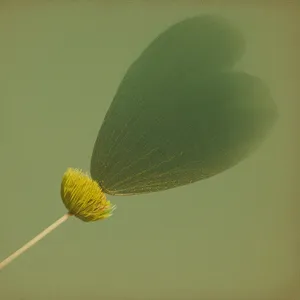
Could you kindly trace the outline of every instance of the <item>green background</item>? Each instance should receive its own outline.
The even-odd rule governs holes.
[[[295,299],[299,294],[299,206],[296,202],[296,133],[298,101],[297,39],[296,7],[291,4],[285,6],[239,5],[205,5],[200,1],[154,2],[138,1],[112,1],[112,5],[100,1],[40,1],[39,5],[32,3],[0,4],[0,177],[1,187],[0,210],[0,261],[66,212],[59,195],[61,177],[67,167],[77,167],[88,171],[94,142],[106,112],[120,82],[129,66],[146,46],[162,31],[179,20],[202,13],[212,12],[226,17],[243,32],[247,43],[246,54],[238,64],[238,68],[260,77],[268,83],[279,109],[280,118],[270,136],[256,153],[233,169],[205,181],[163,192],[131,197],[108,197],[118,208],[113,217],[106,221],[87,224],[75,219],[71,219],[0,273],[0,300],[68,299],[276,299]]]

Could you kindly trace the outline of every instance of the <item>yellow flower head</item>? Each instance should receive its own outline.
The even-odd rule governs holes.
[[[69,213],[86,222],[93,221],[110,217],[115,207],[111,205],[110,201],[107,200],[106,197],[98,183],[90,178],[87,174],[83,173],[81,170],[69,168],[64,174],[61,184],[61,198]]]

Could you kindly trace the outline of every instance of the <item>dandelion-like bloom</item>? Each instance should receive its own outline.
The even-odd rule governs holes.
[[[64,173],[61,185],[61,197],[64,204],[70,213],[85,222],[94,221],[107,218],[111,216],[115,206],[111,205],[110,201],[107,200],[106,197],[98,183],[91,178],[80,170],[71,168],[70,168]]]

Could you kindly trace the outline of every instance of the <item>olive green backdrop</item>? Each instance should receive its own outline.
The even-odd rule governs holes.
[[[71,219],[0,273],[0,300],[97,299],[158,299],[295,299],[299,293],[300,272],[299,251],[299,208],[297,204],[296,167],[297,115],[299,94],[297,61],[298,40],[296,7],[291,4],[276,6],[252,4],[238,5],[205,5],[200,1],[155,2],[137,1],[112,1],[110,5],[102,1],[42,1],[38,4],[29,3],[0,3],[0,175],[1,188],[0,207],[0,261],[66,212],[59,195],[61,177],[67,166],[89,169],[93,145],[104,117],[119,84],[129,66],[153,39],[170,25],[189,16],[210,12],[225,16],[242,31],[247,43],[246,54],[236,67],[257,76],[266,81],[279,108],[280,118],[270,136],[254,155],[229,171],[205,181],[163,192],[131,197],[109,197],[118,208],[113,217],[106,221],[87,224],[75,219]]]

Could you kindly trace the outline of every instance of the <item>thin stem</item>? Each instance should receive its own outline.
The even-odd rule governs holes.
[[[34,245],[43,238],[50,233],[60,225],[66,221],[71,215],[70,213],[66,213],[65,215],[60,218],[51,225],[44,230],[27,243],[12,254],[0,263],[0,271],[6,266]]]

